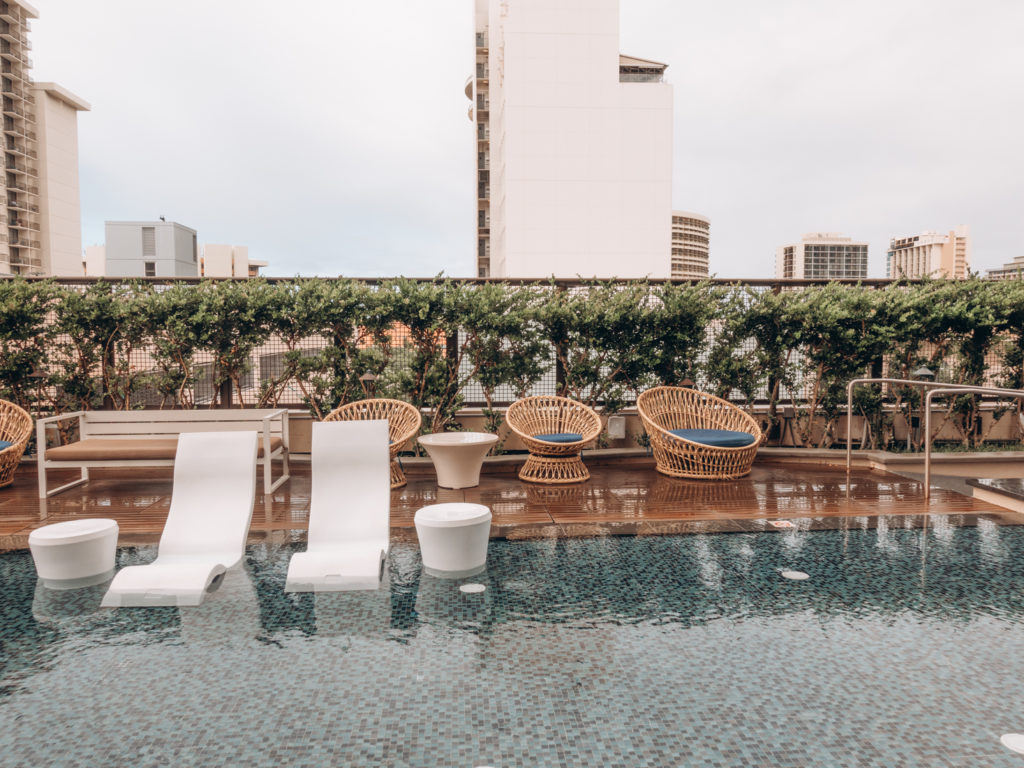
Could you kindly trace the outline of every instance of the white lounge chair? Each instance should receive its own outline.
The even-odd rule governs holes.
[[[388,421],[375,420],[313,423],[310,513],[307,552],[294,554],[290,561],[285,588],[286,592],[316,592],[377,589],[381,581],[389,547],[390,519],[390,482]]]
[[[210,432],[182,433],[179,437],[170,510],[160,541],[156,561],[147,565],[126,567],[117,573],[102,602],[104,607],[171,605],[199,605],[215,579],[241,560],[254,507],[258,433],[253,432]]]

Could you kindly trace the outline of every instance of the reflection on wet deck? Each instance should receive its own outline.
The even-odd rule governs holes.
[[[413,538],[413,513],[423,505],[460,500],[488,505],[493,513],[492,536],[511,538],[622,534],[651,534],[764,529],[766,520],[809,518],[800,527],[830,526],[827,520],[857,517],[943,515],[981,515],[998,517],[1003,522],[1015,522],[1020,518],[1001,508],[946,490],[935,490],[926,502],[918,481],[884,473],[856,470],[848,483],[844,470],[816,466],[758,463],[748,477],[734,481],[697,481],[674,479],[657,474],[651,466],[633,462],[617,464],[591,466],[592,480],[582,484],[563,486],[526,485],[510,474],[483,475],[480,487],[454,491],[437,488],[433,473],[410,474],[409,485],[392,493],[392,526],[395,539]],[[149,469],[94,471],[91,482],[44,501],[36,497],[36,475],[30,466],[20,468],[14,485],[0,492],[0,549],[25,547],[30,530],[48,523],[84,517],[108,517],[119,521],[122,545],[154,541],[162,529],[170,501],[171,470]],[[310,491],[309,464],[295,464],[291,480],[268,497],[258,493],[251,531],[255,538],[272,531],[301,530],[307,527]]]

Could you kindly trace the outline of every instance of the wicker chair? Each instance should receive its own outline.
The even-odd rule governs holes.
[[[642,392],[637,399],[637,409],[650,440],[658,472],[673,477],[706,479],[735,479],[749,473],[762,437],[760,426],[749,414],[726,400],[688,388],[661,386]],[[712,445],[672,433],[672,430],[726,430],[726,434],[708,435],[707,439],[735,442],[734,446]]]
[[[581,403],[567,398],[554,396],[535,396],[516,401],[508,408],[505,419],[509,427],[520,439],[531,454],[518,474],[522,481],[549,484],[584,482],[591,476],[580,458],[581,449],[596,439],[601,430],[601,421],[596,412]]]
[[[5,400],[0,400],[0,441],[9,444],[0,449],[0,487],[6,487],[12,483],[15,471],[18,466],[32,432],[33,424],[31,416],[24,410],[15,404]]]
[[[323,421],[370,420],[387,420],[389,427],[390,453],[390,476],[392,489],[404,486],[407,480],[397,460],[398,454],[405,444],[419,432],[422,422],[421,412],[414,406],[399,400],[376,398],[347,403],[335,409],[325,417]]]

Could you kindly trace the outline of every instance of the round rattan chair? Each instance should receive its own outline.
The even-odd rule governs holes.
[[[381,398],[350,402],[335,409],[325,417],[323,421],[370,420],[387,420],[389,427],[390,453],[391,461],[390,466],[391,488],[399,488],[406,484],[407,480],[397,460],[398,454],[405,444],[419,432],[422,422],[422,415],[416,407],[403,401]]]
[[[550,484],[583,482],[591,477],[580,456],[581,449],[596,439],[601,430],[601,420],[597,413],[583,404],[567,398],[555,396],[535,396],[516,401],[508,408],[505,419],[512,432],[518,436],[529,452],[529,457],[519,473],[520,479],[527,482]]]
[[[637,409],[650,440],[658,472],[673,477],[704,479],[735,479],[749,473],[763,436],[760,426],[748,413],[726,400],[689,388],[662,386],[642,392],[637,399]],[[731,447],[700,442],[672,433],[671,430],[721,430],[727,433],[714,435],[710,439],[722,439],[748,443]]]
[[[13,482],[14,474],[19,464],[32,432],[33,424],[31,416],[24,410],[15,404],[5,400],[0,400],[0,441],[6,444],[0,450],[0,487],[6,487]]]

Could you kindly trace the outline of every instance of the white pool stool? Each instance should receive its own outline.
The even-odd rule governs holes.
[[[458,578],[475,575],[482,572],[486,567],[487,550],[492,514],[488,507],[478,504],[456,502],[431,505],[420,508],[415,514],[414,520],[424,568],[427,574],[442,578]]]
[[[45,526],[31,532],[29,536],[29,546],[38,575],[46,587],[53,589],[73,589],[100,583],[109,578],[114,569],[119,527],[115,520],[103,518],[66,521]]]

